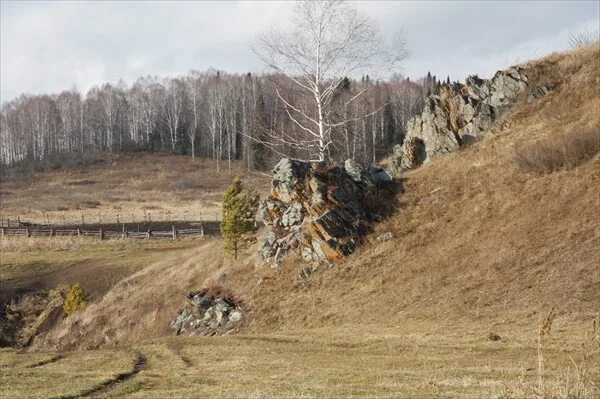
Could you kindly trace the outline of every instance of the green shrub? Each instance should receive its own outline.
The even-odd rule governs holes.
[[[251,190],[243,191],[241,180],[237,177],[225,193],[222,206],[223,214],[221,225],[221,231],[225,244],[225,251],[236,259],[239,250],[243,248],[249,242],[247,234],[255,231],[255,215],[257,211],[259,196],[255,191]]]
[[[65,312],[68,316],[73,314],[84,309],[86,305],[86,296],[85,292],[82,287],[78,283],[74,283],[71,287],[68,293],[63,307]]]

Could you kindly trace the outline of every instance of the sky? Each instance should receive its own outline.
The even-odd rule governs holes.
[[[233,73],[260,72],[265,68],[251,50],[251,44],[258,34],[274,25],[284,28],[292,15],[294,3],[290,2],[264,1],[183,1],[147,2],[125,1],[49,1],[33,2],[0,0],[0,104],[22,94],[57,93],[64,89],[76,88],[84,92],[95,85],[122,80],[130,84],[143,75],[174,77],[196,70],[204,70],[211,67]],[[598,32],[600,21],[599,1],[531,2],[459,2],[358,1],[351,3],[378,22],[382,37],[391,39],[400,29],[406,34],[410,56],[397,71],[414,80],[429,72],[444,79],[461,80],[473,73],[486,78],[499,69],[553,52],[568,49],[570,34],[583,31]]]

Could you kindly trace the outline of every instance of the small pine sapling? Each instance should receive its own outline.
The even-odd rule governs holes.
[[[258,206],[259,195],[253,190],[245,190],[244,192],[240,178],[236,178],[227,190],[224,196],[222,207],[223,215],[221,225],[221,231],[225,244],[225,252],[237,259],[238,251],[244,248],[248,242],[248,235],[256,230],[255,221],[255,216]]]

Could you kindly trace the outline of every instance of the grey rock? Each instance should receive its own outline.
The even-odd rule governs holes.
[[[549,93],[549,89],[546,85],[542,85],[540,86],[536,86],[531,92],[529,99],[531,101],[538,98],[542,97],[548,94]]]
[[[282,158],[273,169],[272,187],[272,191],[277,194],[277,199],[285,203],[290,203],[293,199],[293,195],[297,184],[303,180],[311,166],[308,163],[287,158]]]
[[[173,329],[177,335],[185,334],[190,335],[214,335],[226,332],[232,322],[241,320],[243,311],[240,308],[236,308],[230,299],[217,297],[216,297],[206,290],[189,293],[187,297],[191,301],[170,324],[171,329]]]
[[[393,233],[391,232],[387,232],[382,234],[377,237],[377,241],[381,242],[385,242],[391,240],[393,237]]]
[[[274,260],[275,264],[279,264],[283,259],[283,251],[281,247],[277,248],[274,258]]]
[[[384,183],[388,183],[393,181],[393,177],[390,172],[384,170],[373,174],[373,179],[377,182]]]
[[[242,312],[236,309],[231,312],[230,313],[228,317],[229,322],[235,323],[233,322],[239,322],[243,317]]]
[[[363,179],[363,175],[364,171],[362,165],[361,165],[356,161],[352,159],[347,159],[344,163],[344,169],[346,172],[354,181],[359,182]]]
[[[216,298],[214,307],[215,311],[223,312],[227,312],[231,309],[231,305],[230,305],[222,299],[217,299]]]
[[[308,267],[303,267],[305,268],[301,268],[298,272],[299,277],[303,279],[305,279],[309,277],[312,273],[312,269]]]
[[[527,89],[527,77],[524,70],[518,67],[512,67],[504,71],[497,72],[491,80],[485,80],[473,75],[467,78],[464,85],[459,85],[454,88],[454,98],[442,100],[439,96],[430,96],[426,101],[421,115],[411,118],[407,123],[407,132],[401,148],[394,148],[391,170],[393,175],[397,175],[403,170],[416,167],[436,157],[456,150],[461,146],[469,144],[486,136],[490,131],[499,115],[508,107],[516,102]],[[449,111],[450,107],[441,101],[453,102],[454,106],[453,111]],[[541,87],[535,94],[541,94],[545,91]]]
[[[284,212],[282,218],[282,226],[292,226],[298,224],[302,222],[304,216],[304,212],[301,204],[296,202],[288,207]]]
[[[304,260],[308,262],[314,259],[314,252],[310,249],[312,248],[304,247],[301,252],[301,255]]]
[[[393,181],[391,174],[379,167],[367,170],[353,160],[347,160],[343,166],[295,161],[284,159],[275,166],[270,195],[265,202],[269,219],[267,223],[269,227],[259,250],[261,258],[271,263],[274,267],[278,266],[289,251],[296,248],[306,262],[337,260],[353,252],[358,242],[357,238],[365,231],[364,224],[368,218],[365,210],[366,200],[369,196],[379,194],[388,186],[384,184]]]

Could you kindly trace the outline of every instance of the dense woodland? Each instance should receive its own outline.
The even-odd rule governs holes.
[[[68,90],[56,95],[23,95],[3,105],[0,111],[0,161],[3,166],[25,164],[33,167],[55,157],[77,159],[98,151],[119,152],[141,151],[186,154],[215,161],[218,169],[222,169],[233,160],[243,160],[250,169],[267,169],[279,155],[294,155],[295,149],[268,146],[265,138],[275,135],[298,134],[296,125],[291,123],[285,107],[278,98],[276,90],[291,90],[278,75],[229,74],[214,69],[202,73],[193,72],[183,77],[161,80],[154,77],[142,77],[129,87],[122,82],[92,88],[84,95],[75,90]],[[338,126],[332,134],[334,143],[329,149],[329,159],[336,160],[354,158],[366,164],[376,161],[391,150],[392,144],[402,142],[407,119],[421,111],[424,97],[436,88],[436,80],[429,75],[416,83],[397,76],[382,82],[372,82],[367,75],[359,80],[344,79],[337,89],[336,97],[342,105],[345,99],[364,92],[348,106],[336,108],[336,113],[349,119],[366,111],[372,115]]]

